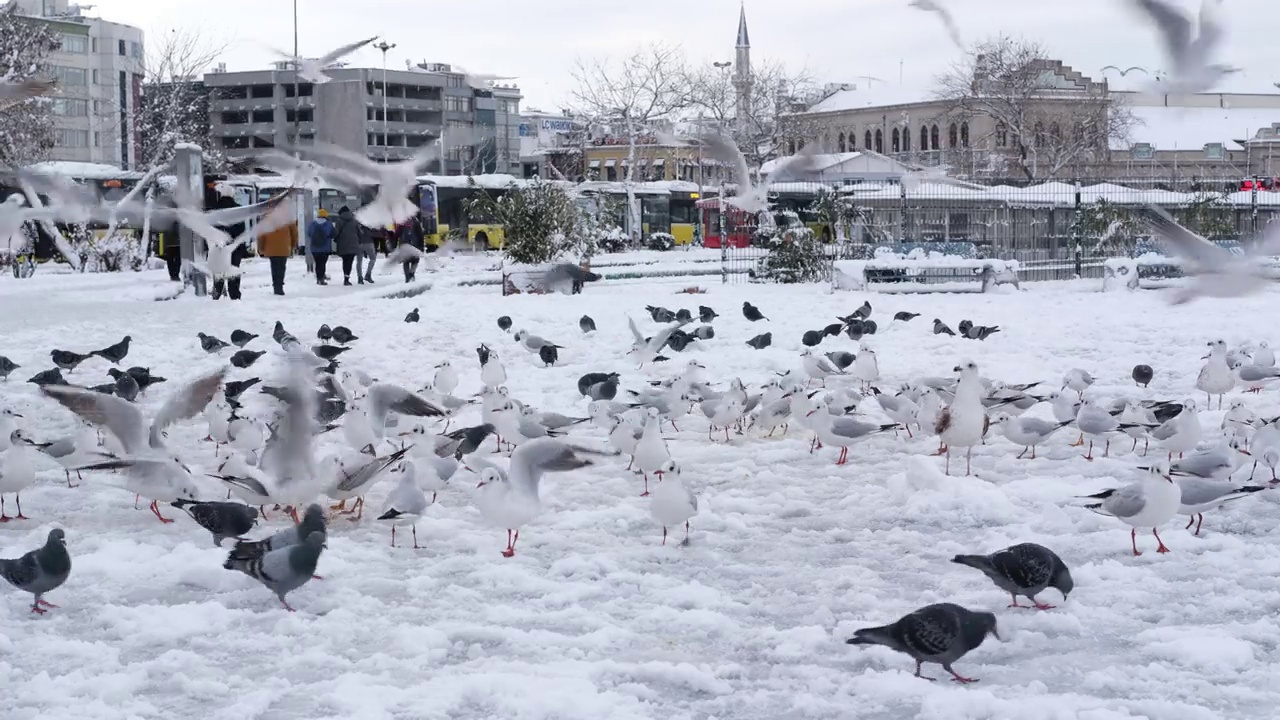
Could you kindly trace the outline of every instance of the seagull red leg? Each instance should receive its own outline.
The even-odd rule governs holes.
[[[174,520],[162,516],[158,507],[158,501],[153,500],[150,506],[150,509],[163,524],[169,524],[174,522]]]
[[[1156,528],[1153,528],[1152,531],[1159,544],[1157,550],[1158,553],[1167,553],[1171,550],[1165,546],[1159,536]]]
[[[1140,556],[1142,553],[1137,549],[1136,544],[1136,527],[1131,530],[1131,542],[1134,556]]]

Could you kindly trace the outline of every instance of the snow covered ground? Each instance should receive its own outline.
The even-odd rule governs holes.
[[[1170,522],[1162,534],[1172,553],[1131,556],[1127,526],[1071,505],[1073,497],[1128,483],[1146,461],[1122,447],[1090,464],[1063,433],[1041,449],[1038,461],[1015,460],[1019,448],[994,436],[974,454],[975,477],[943,477],[936,441],[881,436],[852,449],[848,466],[835,467],[836,448],[810,454],[807,436],[762,439],[754,431],[709,443],[703,420],[690,416],[670,436],[671,452],[701,500],[691,547],[662,546],[639,481],[618,457],[543,481],[546,514],[523,531],[515,558],[502,558],[505,532],[485,526],[473,504],[473,478],[455,481],[418,526],[423,549],[388,548],[389,530],[367,515],[362,524],[334,521],[317,580],[290,596],[297,613],[286,613],[265,588],[221,566],[225,556],[185,514],[164,527],[105,474],[68,490],[56,465],[42,465],[37,485],[22,496],[31,521],[0,524],[0,557],[36,548],[52,526],[65,527],[75,567],[68,582],[48,598],[63,607],[41,618],[28,613],[29,595],[0,593],[0,667],[6,720],[105,720],[198,717],[210,720],[477,718],[618,720],[642,718],[885,718],[1061,720],[1267,718],[1280,706],[1275,670],[1280,659],[1280,496],[1271,490],[1207,515],[1201,538]],[[574,381],[584,372],[618,370],[630,388],[680,370],[687,356],[701,359],[721,385],[738,376],[752,386],[799,364],[800,336],[871,299],[881,333],[871,338],[888,387],[922,375],[947,375],[961,358],[972,358],[987,377],[1057,385],[1067,369],[1083,367],[1098,377],[1092,396],[1198,397],[1192,388],[1209,340],[1277,340],[1277,292],[1238,301],[1209,300],[1172,310],[1155,292],[1101,294],[1096,283],[1039,284],[991,295],[883,296],[828,292],[823,287],[720,285],[717,277],[600,282],[579,296],[499,297],[496,287],[461,287],[440,276],[416,299],[385,299],[398,276],[379,276],[375,287],[314,286],[294,261],[285,299],[270,296],[264,263],[253,264],[240,303],[186,297],[156,303],[163,272],[0,279],[0,352],[23,366],[0,391],[37,439],[73,429],[72,417],[22,381],[49,366],[50,348],[88,351],[133,335],[128,360],[179,382],[227,360],[201,351],[197,331],[225,338],[237,327],[264,335],[251,346],[276,351],[268,336],[277,319],[307,343],[322,322],[348,325],[361,338],[342,359],[384,380],[421,388],[443,358],[465,369],[460,392],[480,389],[475,347],[483,341],[502,355],[513,396],[541,408],[583,414]],[[991,639],[956,665],[976,686],[918,680],[907,656],[843,643],[857,627],[886,623],[919,606],[943,600],[997,613],[1004,643]],[[1041,599],[1061,606],[1046,612],[1004,609],[1009,600],[978,572],[949,562],[956,553],[988,552],[1022,541],[1037,541],[1057,551],[1072,569],[1077,587],[1066,604],[1051,589]],[[625,314],[650,329],[644,304],[719,310],[715,339],[656,370],[640,372],[621,356],[631,344]],[[560,366],[546,369],[495,326],[499,315],[563,345]],[[984,344],[930,334],[935,315],[954,326],[962,317],[1004,329]],[[169,442],[209,470],[213,452],[198,421],[173,429]],[[74,383],[104,383],[107,364],[95,357],[69,376]],[[1133,387],[1129,369],[1143,361],[1157,371],[1150,391]],[[1273,391],[1249,401],[1267,417],[1280,409]],[[756,352],[742,343],[769,328],[775,346]],[[749,324],[739,311],[746,298],[771,321]],[[585,311],[601,328],[594,337],[582,337],[576,322]],[[575,442],[603,446],[603,430],[575,431]],[[273,372],[275,352],[236,379]],[[161,384],[140,401],[153,412],[169,389]],[[389,483],[369,494],[370,511],[380,511]],[[898,309],[923,313],[909,324],[889,322]],[[843,336],[820,349],[857,349]],[[478,273],[489,262],[467,258],[458,263]],[[413,307],[422,309],[420,325],[401,322]],[[1204,426],[1217,428],[1221,412],[1204,412]],[[259,535],[283,526],[275,513]],[[675,294],[696,283],[705,295]]]

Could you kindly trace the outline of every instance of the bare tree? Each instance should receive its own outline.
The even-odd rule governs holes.
[[[1083,174],[1090,165],[1106,161],[1111,141],[1127,138],[1136,120],[1126,105],[1108,94],[1105,88],[1083,78],[1066,83],[1061,64],[1049,59],[1040,44],[1000,36],[974,46],[964,57],[938,78],[938,95],[949,103],[948,114],[960,118],[988,118],[987,129],[975,142],[976,147],[992,146],[997,164],[1030,180],[1060,177],[1063,173]]]
[[[220,170],[226,160],[221,148],[214,145],[210,131],[209,107],[211,95],[199,79],[226,48],[225,44],[211,41],[195,29],[181,30],[175,29],[161,35],[161,39],[150,44],[146,64],[146,82],[138,125],[144,166],[150,168],[171,163],[177,143],[191,143],[202,147],[205,169]]]
[[[638,240],[641,224],[640,211],[635,199],[633,185],[638,143],[641,136],[651,135],[659,123],[676,119],[676,114],[688,106],[689,96],[684,56],[679,49],[661,44],[654,44],[638,50],[616,65],[605,59],[588,62],[579,60],[572,73],[577,87],[572,93],[577,109],[592,124],[606,125],[622,132],[628,144],[628,160],[623,179],[628,201],[632,239]]]
[[[53,104],[56,100],[34,98],[10,106],[0,111],[0,166],[19,167],[46,159],[54,144],[54,131],[52,115]],[[0,9],[0,79],[12,83],[19,83],[47,72],[46,64],[49,54],[59,47],[58,37],[49,24],[18,17],[12,5],[5,9]]]
[[[752,86],[746,104],[744,117],[738,117],[738,90],[731,70],[711,64],[691,69],[684,84],[690,93],[688,105],[706,120],[731,134],[750,166],[756,167],[784,153],[785,139],[803,136],[804,115],[788,115],[795,99],[812,95],[815,85],[807,69],[791,70],[780,62],[766,61],[751,68]]]

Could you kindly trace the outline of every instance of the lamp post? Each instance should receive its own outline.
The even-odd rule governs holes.
[[[722,284],[728,284],[728,271],[727,267],[728,259],[728,240],[726,232],[727,223],[725,213],[726,207],[724,199],[725,192],[724,174],[721,170],[718,197],[718,232],[720,239],[721,261],[721,274]],[[732,62],[714,62],[713,66],[722,71],[727,80]],[[747,178],[740,178],[739,182],[746,182]]]
[[[293,70],[294,119],[293,124],[293,137],[291,142],[295,147],[300,144],[300,114],[301,104],[299,86],[299,75],[300,65],[296,60],[299,56],[298,21],[298,5],[297,0],[293,0],[293,53],[295,60]],[[300,157],[300,154],[295,153],[295,157]]]
[[[383,60],[382,75],[383,115],[383,163],[389,162],[388,108],[387,63],[387,55],[388,51],[396,47],[396,43],[389,43],[384,40],[379,43],[372,46],[381,51]]]

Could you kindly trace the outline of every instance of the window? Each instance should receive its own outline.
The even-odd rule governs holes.
[[[912,134],[909,127],[904,127],[902,130],[902,150],[905,152],[911,152],[911,138]]]
[[[98,69],[92,69],[92,84],[96,85],[100,83],[100,78]]]
[[[940,149],[939,132],[939,127],[937,124],[933,124],[930,131],[931,149],[936,151]]]
[[[929,151],[929,134],[927,125],[922,125],[920,129],[919,138],[919,143],[921,151]]]
[[[794,155],[796,151],[796,145],[794,140],[788,140],[788,155]]]
[[[56,97],[52,102],[52,110],[55,115],[67,117],[87,117],[89,105],[87,100],[80,99]]]
[[[842,131],[838,136],[838,152],[842,153],[846,153],[846,139],[845,135]]]
[[[310,108],[304,108],[299,111],[289,110],[286,111],[286,122],[290,123],[297,122],[312,122],[314,119],[314,110]]]
[[[1221,160],[1225,158],[1225,149],[1223,144],[1219,143],[1205,145],[1204,150],[1206,158],[1214,160]]]
[[[101,133],[96,131],[92,133],[93,137],[93,147],[101,147]]]
[[[87,53],[89,49],[89,41],[88,36],[64,34],[61,37],[61,52],[81,54]]]
[[[249,146],[249,137],[221,137],[221,144],[224,149],[247,149]]]
[[[225,112],[221,113],[221,120],[222,124],[245,124],[249,122],[248,112],[239,111],[237,112]]]
[[[864,149],[869,150],[873,148],[872,135],[871,131],[867,130],[864,135]]]
[[[101,101],[96,99],[92,101],[93,112],[95,116],[101,114]]]
[[[88,74],[85,69],[60,66],[53,66],[51,69],[52,73],[57,80],[59,84],[68,87],[83,87],[87,85]]]
[[[958,127],[954,122],[949,125],[948,132],[948,149],[955,149],[958,145]]]
[[[892,132],[891,139],[892,152],[896,153],[901,151],[901,138],[899,129],[894,128]]]
[[[447,74],[446,77],[446,83],[447,87],[459,88],[463,86],[461,75]]]
[[[118,55],[124,57],[122,56],[127,56],[127,49],[126,42],[123,38],[118,41]]]
[[[1131,154],[1134,159],[1147,160],[1154,158],[1154,149],[1152,145],[1148,143],[1137,143],[1132,147]]]
[[[256,123],[269,123],[274,122],[274,111],[269,109],[265,110],[256,110],[252,112],[251,118],[251,122]]]
[[[90,39],[91,45],[91,52],[95,53],[99,53],[98,44],[98,40],[96,37]]]
[[[875,132],[875,152],[883,154],[884,148],[883,139],[883,135],[882,130],[878,129]]]
[[[960,125],[960,137],[961,145],[964,149],[970,147],[970,131],[968,123],[965,122]]]
[[[55,139],[55,144],[60,147],[71,148],[81,148],[88,147],[89,137],[89,132],[86,130],[73,130],[60,128],[56,130]]]
[[[471,112],[472,108],[472,99],[468,97],[445,96],[445,110],[453,112]]]
[[[997,123],[995,135],[995,142],[997,147],[1002,148],[1008,147],[1008,129],[1003,121]]]
[[[136,59],[143,59],[143,49],[141,43],[134,42],[130,42],[130,56]]]

